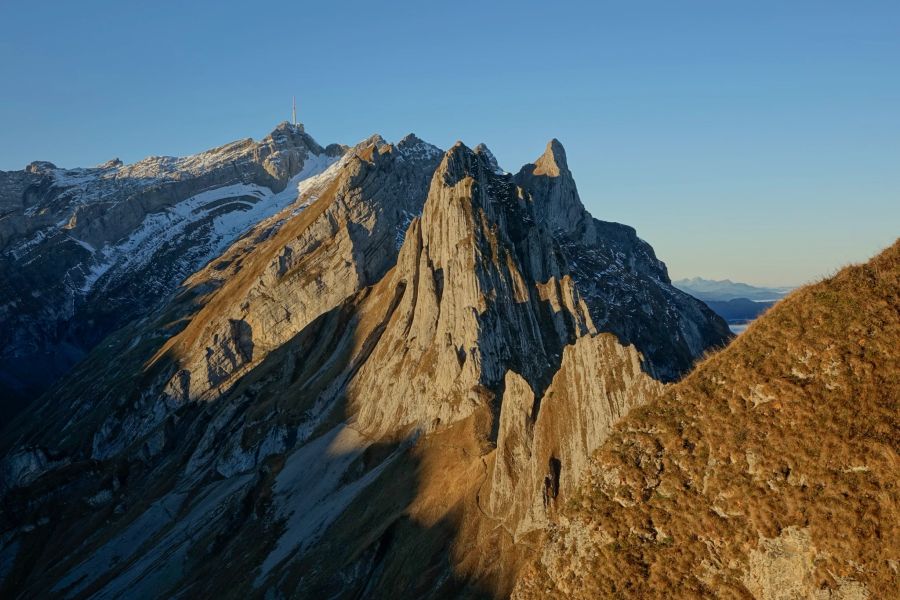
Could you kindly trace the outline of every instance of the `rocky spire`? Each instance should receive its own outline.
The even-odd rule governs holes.
[[[533,210],[537,221],[544,224],[552,231],[562,231],[568,234],[576,234],[583,242],[596,243],[597,236],[593,221],[581,202],[573,176],[568,167],[565,150],[560,142],[554,138],[547,145],[545,151],[534,163],[523,166],[515,178],[515,182],[528,192],[533,204]]]
[[[349,399],[357,413],[355,422],[371,437],[414,424],[427,430],[434,422],[451,423],[466,417],[479,406],[498,401],[485,393],[498,393],[507,370],[513,369],[539,392],[550,382],[564,346],[580,336],[595,331],[587,309],[571,279],[562,275],[559,249],[545,229],[537,227],[518,199],[519,193],[508,174],[498,175],[486,152],[475,152],[460,142],[445,153],[434,175],[421,217],[411,222],[393,272],[374,287],[360,315],[391,309],[382,317],[385,327],[366,356],[351,361],[356,366],[345,387],[334,392]],[[360,329],[355,335],[365,339],[369,333]]]
[[[544,175],[550,177],[558,177],[564,174],[564,176],[571,177],[568,167],[565,150],[559,140],[553,138],[547,144],[545,151],[534,163],[535,168],[534,175]]]

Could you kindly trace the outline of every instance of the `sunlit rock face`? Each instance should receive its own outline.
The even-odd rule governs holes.
[[[622,342],[636,345],[650,365],[656,377],[671,382],[688,370],[703,348],[725,345],[731,336],[728,329],[706,306],[672,286],[664,263],[657,259],[651,246],[636,236],[635,230],[629,226],[595,219],[582,206],[572,174],[568,168],[565,151],[557,140],[552,140],[541,157],[532,164],[526,165],[515,175],[514,180],[531,200],[535,220],[551,230],[566,254],[572,277],[586,302],[598,330],[614,333]]]
[[[500,426],[489,499],[491,515],[508,526],[517,539],[547,526],[556,510],[573,496],[588,465],[589,458],[605,439],[615,423],[631,409],[658,396],[665,386],[642,371],[640,355],[633,346],[623,346],[610,333],[582,337],[565,349],[560,367],[538,404],[534,404],[534,395],[517,374],[508,371],[500,417]]]
[[[411,135],[392,145],[376,135],[336,155],[322,150],[323,170],[290,184],[297,194],[186,276],[179,292],[107,337],[2,438],[3,511],[1,551],[12,557],[4,589],[73,597],[159,594],[238,595],[245,597],[458,597],[508,594],[535,541],[574,492],[591,454],[630,408],[649,401],[706,349],[728,341],[727,326],[701,304],[671,287],[664,266],[630,227],[595,220],[583,209],[559,141],[514,176],[502,170],[488,148],[458,143],[445,152]],[[299,152],[275,161],[259,153],[265,177],[294,181],[303,170]],[[306,133],[285,125],[274,132],[271,144],[300,144]]]

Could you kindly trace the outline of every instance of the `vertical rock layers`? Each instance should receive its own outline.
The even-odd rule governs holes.
[[[630,227],[593,219],[581,204],[562,146],[554,139],[540,158],[514,175],[503,172],[487,148],[456,144],[445,153],[411,135],[394,145],[375,136],[345,151],[323,171],[302,181],[292,202],[265,218],[184,281],[181,292],[136,322],[112,333],[1,438],[0,490],[5,508],[0,523],[3,590],[77,598],[152,595],[271,597],[478,597],[507,594],[538,539],[575,491],[592,453],[629,409],[660,394],[665,383],[685,373],[699,354],[730,339],[726,325],[702,304],[672,287],[664,266]]]

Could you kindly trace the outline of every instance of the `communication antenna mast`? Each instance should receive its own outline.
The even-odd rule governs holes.
[[[297,122],[296,111],[296,99],[294,95],[293,99],[292,108],[292,124],[296,126]]]

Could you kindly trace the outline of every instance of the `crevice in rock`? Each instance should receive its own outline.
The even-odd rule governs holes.
[[[545,508],[549,508],[550,504],[559,496],[560,478],[562,468],[562,464],[560,460],[554,456],[551,456],[548,462],[548,472],[544,479],[543,499]]]

